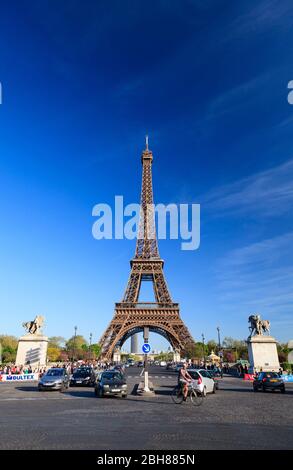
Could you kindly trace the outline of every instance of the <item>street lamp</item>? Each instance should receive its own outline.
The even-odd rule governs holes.
[[[74,362],[76,354],[76,338],[77,326],[74,327],[75,332],[74,337],[74,343],[73,354],[74,352],[73,358],[73,362]]]
[[[220,331],[220,327],[218,325],[217,329],[218,333],[218,347],[219,351],[218,353],[220,357],[220,365],[222,365],[223,355],[223,351],[221,349]]]
[[[218,342],[219,352],[221,350],[221,346],[220,335],[220,328],[218,325],[217,329],[218,333]]]
[[[204,341],[205,341],[204,335],[202,332],[202,339],[203,351],[204,367],[206,366],[205,351],[205,345]]]
[[[90,333],[89,340],[90,340],[89,347],[90,356],[89,358],[91,361],[91,351],[92,337],[92,333]]]

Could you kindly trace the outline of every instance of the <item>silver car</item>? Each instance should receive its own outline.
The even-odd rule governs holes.
[[[38,386],[38,391],[51,390],[59,390],[62,392],[66,390],[69,386],[70,378],[66,370],[62,368],[51,368],[45,373],[39,381]]]
[[[213,379],[209,377],[207,377],[206,370],[204,369],[187,369],[188,373],[189,373],[193,380],[193,384],[194,388],[200,392],[201,392],[205,397],[207,393],[216,393],[216,385]]]

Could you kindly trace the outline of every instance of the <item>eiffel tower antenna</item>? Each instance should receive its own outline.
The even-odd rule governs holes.
[[[194,345],[194,340],[180,317],[179,304],[173,302],[163,272],[164,261],[160,258],[156,234],[152,179],[152,170],[153,154],[148,148],[148,136],[146,136],[146,148],[142,153],[141,159],[142,163],[142,183],[140,207],[140,216],[138,234],[134,259],[130,260],[131,271],[125,292],[122,301],[115,304],[115,312],[112,320],[100,340],[102,360],[111,361],[114,353],[117,361],[119,351],[126,340],[134,334],[142,331],[146,328],[163,336],[169,341],[175,351],[185,353],[190,345]],[[139,296],[141,285],[145,281],[152,282],[156,302],[139,302]]]
[[[146,150],[149,150],[148,146],[149,142],[149,140],[148,142],[149,138],[147,134],[145,137],[146,146]]]

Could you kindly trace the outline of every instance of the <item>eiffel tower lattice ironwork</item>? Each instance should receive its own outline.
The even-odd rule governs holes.
[[[153,156],[148,147],[148,140],[146,137],[146,148],[142,154],[142,183],[139,226],[135,255],[131,262],[131,272],[122,302],[115,304],[115,315],[100,340],[101,350],[101,359],[110,361],[115,350],[120,348],[129,337],[147,327],[152,331],[164,336],[176,351],[184,353],[189,345],[195,344],[193,338],[180,317],[179,304],[172,301],[163,272],[164,261],[160,257],[156,235],[152,180],[152,166]],[[138,302],[139,294],[142,281],[152,281],[156,302]]]

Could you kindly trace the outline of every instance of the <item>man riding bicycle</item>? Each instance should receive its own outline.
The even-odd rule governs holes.
[[[179,374],[179,382],[181,385],[183,389],[183,400],[186,401],[188,393],[188,384],[192,382],[193,379],[192,378],[190,374],[188,373],[187,369],[187,365],[188,364],[184,363],[182,368],[180,369]]]

